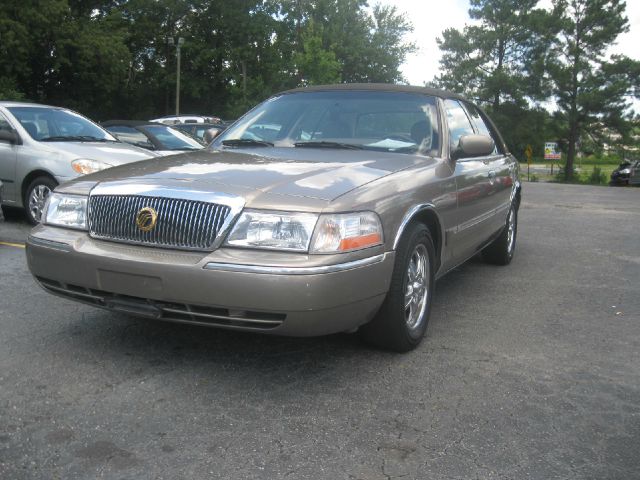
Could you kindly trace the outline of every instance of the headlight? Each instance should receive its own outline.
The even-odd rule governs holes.
[[[632,171],[628,168],[627,168],[620,170],[619,173],[622,174],[630,174],[631,172]]]
[[[77,229],[87,230],[87,197],[78,195],[69,195],[57,193],[51,193],[47,199],[47,205],[45,208],[45,224]]]
[[[304,213],[257,211],[246,210],[239,218],[225,243],[234,246],[269,249],[299,251],[304,252],[308,251],[310,241],[318,216],[314,214]]]
[[[311,244],[310,253],[327,253],[342,252],[361,249],[382,244],[383,240],[383,233],[381,223],[378,216],[373,212],[353,212],[355,213],[321,215],[317,224]]]
[[[80,174],[88,174],[103,170],[113,166],[100,160],[84,159],[80,158],[75,160],[71,162],[72,169],[76,172]]]

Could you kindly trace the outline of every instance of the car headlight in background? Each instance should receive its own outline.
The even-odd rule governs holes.
[[[626,168],[618,171],[620,172],[618,173],[623,174],[630,174],[631,172],[632,171],[628,168]]]
[[[44,223],[50,225],[86,230],[87,228],[87,197],[79,195],[69,195],[57,193],[52,193],[48,196],[45,211]]]
[[[257,211],[245,210],[236,223],[227,240],[227,244],[233,246],[306,252],[308,250],[314,227],[318,218],[318,214],[304,213]]]
[[[87,159],[79,158],[71,162],[72,169],[77,173],[82,175],[97,172],[111,167],[113,166],[105,162],[99,160]]]
[[[310,253],[336,253],[357,250],[383,244],[382,226],[378,215],[373,212],[354,212],[342,214],[327,214],[321,215],[318,221],[311,244]]]

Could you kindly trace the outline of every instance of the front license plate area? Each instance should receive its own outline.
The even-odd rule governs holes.
[[[106,291],[128,296],[144,298],[162,298],[163,288],[161,279],[157,277],[106,270],[99,269],[97,272],[97,279],[99,288]]]

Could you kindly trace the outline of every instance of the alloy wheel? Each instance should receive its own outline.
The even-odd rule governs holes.
[[[406,286],[405,291],[405,320],[408,328],[413,330],[420,326],[426,309],[429,290],[430,274],[429,256],[426,247],[420,243],[414,249],[411,255],[406,274],[405,282]]]
[[[36,222],[40,222],[46,200],[51,191],[49,187],[45,185],[37,185],[31,190],[28,201],[28,205],[29,211],[31,215]]]

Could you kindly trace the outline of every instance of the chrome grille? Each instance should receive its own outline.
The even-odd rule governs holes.
[[[92,237],[107,240],[170,248],[206,250],[212,249],[215,241],[232,209],[227,205],[184,199],[138,195],[91,195],[89,199],[89,232]],[[146,207],[153,208],[157,213],[157,222],[154,228],[147,232],[140,230],[136,224],[136,216],[141,209]]]

